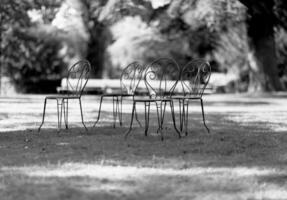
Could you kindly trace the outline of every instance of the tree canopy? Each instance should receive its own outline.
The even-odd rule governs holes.
[[[210,0],[124,0],[67,0],[63,1],[33,0],[4,0],[0,7],[1,27],[1,73],[11,77],[18,86],[23,86],[23,81],[29,77],[36,79],[60,78],[66,64],[80,58],[86,58],[90,60],[94,69],[94,77],[116,77],[120,69],[130,62],[137,60],[147,63],[160,56],[173,57],[182,65],[192,58],[200,57],[204,58],[212,63],[212,70],[216,72],[227,73],[230,78],[230,86],[233,91],[265,91],[280,90],[284,88],[282,81],[286,75],[286,62],[287,42],[285,38],[287,25],[287,6],[284,0],[220,0],[216,1]]]

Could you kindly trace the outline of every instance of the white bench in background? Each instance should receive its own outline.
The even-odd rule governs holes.
[[[119,91],[121,86],[120,85],[120,80],[118,79],[89,79],[85,88],[85,91],[89,93],[89,92],[93,93],[109,93],[115,91]],[[65,77],[61,82],[61,86],[57,88],[58,93],[69,91],[67,87],[67,80]],[[142,80],[139,84],[137,89],[138,93],[143,93],[143,94],[147,92],[145,84]],[[213,87],[208,87],[204,90],[206,94],[213,93]],[[73,80],[74,79],[69,79],[70,83],[72,86],[76,86],[77,82],[77,79]],[[158,87],[159,83],[158,81],[152,81],[150,82],[152,86],[153,87]],[[179,86],[175,88],[175,93],[181,93],[183,89]],[[167,87],[170,88],[176,82],[174,81],[168,81],[168,83]]]

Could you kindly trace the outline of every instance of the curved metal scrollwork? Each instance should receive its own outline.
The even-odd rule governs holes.
[[[123,70],[123,71],[120,78],[121,89],[122,94],[134,94],[137,87],[141,79],[142,74],[144,69],[138,62],[134,62],[130,64]]]
[[[181,73],[181,82],[184,95],[185,96],[198,97],[202,97],[204,91],[209,81],[211,73],[211,69],[210,64],[206,61],[202,59],[194,59],[186,65],[184,67]]]
[[[81,96],[88,81],[91,68],[89,61],[85,60],[80,60],[70,67],[66,78],[66,86],[67,94],[56,95],[50,96],[45,97],[44,108],[43,110],[42,121],[38,129],[39,133],[44,122],[45,118],[46,106],[48,100],[56,100],[57,104],[58,129],[58,133],[60,131],[62,122],[62,117],[64,117],[64,119],[65,125],[67,130],[68,128],[68,123],[69,103],[69,99],[79,99],[80,111],[82,123],[86,130],[87,130],[87,128],[84,122],[83,113],[82,109]]]
[[[78,96],[82,95],[84,89],[88,81],[89,77],[89,73],[91,69],[90,63],[88,61],[84,60],[80,60],[70,67],[67,78],[67,87],[70,92],[71,90],[72,95]],[[75,83],[77,84],[72,83],[72,80],[77,82]]]
[[[147,66],[147,68],[144,77],[145,84],[151,98],[160,99],[167,97],[170,97],[173,93],[180,75],[179,70],[180,72],[179,67],[177,63],[172,59],[168,58],[159,58]]]

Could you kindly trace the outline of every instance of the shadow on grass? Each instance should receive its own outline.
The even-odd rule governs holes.
[[[174,129],[170,118],[167,115],[164,132],[164,141],[160,141],[160,135],[156,132],[157,128],[157,123],[153,115],[148,135],[144,137],[144,128],[138,126],[135,121],[134,127],[126,141],[124,135],[129,126],[129,120],[124,120],[124,127],[113,128],[111,123],[101,123],[94,128],[88,126],[88,133],[81,127],[81,123],[77,123],[78,128],[62,129],[60,133],[57,133],[57,129],[47,129],[43,128],[39,134],[37,129],[29,129],[21,131],[3,132],[0,135],[0,155],[2,162],[17,165],[32,163],[36,164],[46,162],[57,163],[58,161],[89,162],[101,163],[101,159],[105,158],[111,164],[116,163],[121,165],[142,166],[152,166],[169,167],[182,169],[194,166],[270,166],[279,167],[286,164],[285,153],[287,149],[287,136],[282,132],[274,131],[263,122],[247,123],[239,123],[228,119],[228,115],[220,114],[208,114],[207,119],[207,124],[212,132],[208,134],[202,122],[201,114],[195,112],[191,117],[189,133],[186,137],[183,133],[183,138],[179,139]],[[141,114],[140,119],[144,118]]]
[[[243,114],[234,112],[223,113],[207,112],[207,124],[212,131],[208,135],[202,122],[202,115],[198,112],[191,113],[190,121],[189,134],[180,139],[176,137],[169,113],[164,123],[165,140],[161,141],[159,136],[156,132],[157,123],[155,113],[151,113],[151,125],[148,136],[144,136],[144,129],[135,122],[134,127],[126,141],[123,134],[128,130],[130,117],[129,113],[124,115],[124,127],[112,128],[112,116],[110,112],[104,112],[102,122],[96,127],[92,128],[93,121],[87,122],[89,131],[87,133],[80,122],[71,123],[71,128],[67,130],[63,129],[59,134],[55,128],[43,128],[39,134],[36,128],[17,131],[4,132],[0,133],[0,160],[1,166],[0,175],[0,195],[12,199],[134,199],[204,199],[203,197],[211,199],[278,199],[287,194],[285,180],[287,173],[284,168],[287,162],[287,137],[285,131],[274,131],[273,126],[278,125],[276,121],[268,122],[253,118],[247,122],[239,118],[235,120],[231,116],[239,116]],[[139,117],[143,123],[144,116],[142,112]],[[32,128],[31,124],[25,125]],[[48,122],[47,127],[51,126]],[[21,126],[25,126],[24,122]]]

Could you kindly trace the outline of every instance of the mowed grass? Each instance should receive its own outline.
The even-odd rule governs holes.
[[[144,137],[144,129],[134,122],[134,128],[128,138],[124,140],[124,135],[129,126],[131,105],[128,101],[124,106],[124,126],[113,128],[112,105],[110,101],[105,102],[101,119],[95,128],[91,128],[97,116],[99,98],[95,96],[85,96],[83,100],[84,118],[89,129],[87,133],[81,124],[78,101],[71,102],[69,119],[70,128],[57,133],[56,102],[48,102],[46,122],[43,127],[42,131],[38,134],[37,129],[41,121],[44,96],[29,95],[12,97],[0,98],[0,199],[42,200],[51,199],[61,200],[66,199],[80,200],[91,199],[210,199],[287,199],[287,109],[286,94],[273,94],[257,96],[237,95],[215,95],[205,96],[205,107],[207,124],[212,131],[208,134],[202,123],[200,106],[199,102],[194,102],[191,106],[190,111],[189,134],[178,139],[173,127],[169,112],[167,112],[164,131],[164,141],[160,141],[160,136],[156,133],[157,127],[156,113],[152,112],[148,137]],[[143,106],[138,111],[142,124],[144,124]]]

